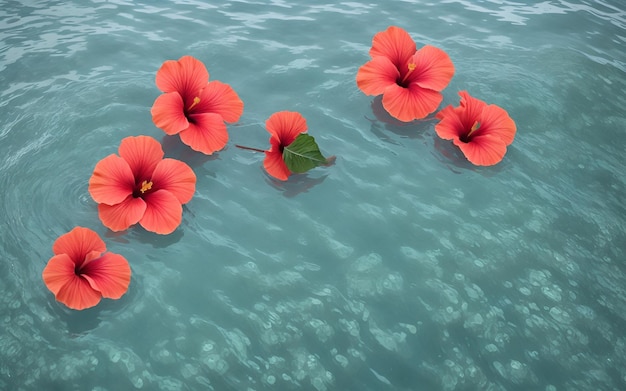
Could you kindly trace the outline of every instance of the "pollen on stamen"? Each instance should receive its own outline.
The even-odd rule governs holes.
[[[151,181],[144,180],[141,185],[140,191],[142,194],[151,189],[153,184],[153,182]]]
[[[478,121],[476,121],[471,128],[469,133],[471,134],[472,133],[480,128],[480,122]]]
[[[474,132],[480,128],[480,122],[476,120],[470,129],[471,130],[467,133],[466,138],[469,138]]]
[[[407,67],[408,67],[408,71],[405,75],[402,80],[402,83],[404,83],[409,75],[416,69],[416,63],[410,62]]]
[[[194,107],[200,102],[200,98],[199,97],[195,97],[193,102],[189,108],[187,109],[190,110]]]

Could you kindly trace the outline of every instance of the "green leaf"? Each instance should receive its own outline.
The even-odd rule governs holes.
[[[302,133],[298,135],[294,141],[283,149],[283,159],[287,167],[291,172],[298,173],[303,173],[317,166],[327,164],[327,160],[320,151],[318,146],[313,137],[305,133]]]

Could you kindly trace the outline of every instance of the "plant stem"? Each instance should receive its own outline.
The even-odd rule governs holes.
[[[249,150],[253,151],[258,152],[264,153],[266,151],[257,148],[249,147],[236,144],[235,146],[242,149]]]

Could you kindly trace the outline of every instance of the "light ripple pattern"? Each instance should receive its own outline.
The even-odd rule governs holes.
[[[528,2],[447,0],[438,2],[408,0],[373,3],[284,1],[46,1],[5,1],[0,9],[0,366],[1,390],[308,390],[315,391],[444,390],[626,390],[626,220],[626,183],[625,8],[618,0]],[[433,120],[399,123],[382,114],[380,98],[365,97],[355,85],[356,72],[368,59],[372,36],[392,24],[405,28],[419,45],[431,44],[447,50],[457,69],[442,104],[458,104],[458,89],[505,108],[518,125],[518,135],[500,165],[486,168],[472,167],[451,143],[436,138]],[[122,233],[111,233],[99,223],[96,206],[86,188],[96,162],[117,150],[121,138],[143,134],[156,137],[168,155],[192,166],[198,178],[196,195],[184,208],[182,225],[169,236],[157,236],[136,227]],[[212,156],[199,155],[153,126],[149,108],[160,93],[153,82],[162,62],[190,54],[207,64],[211,79],[231,84],[246,104],[240,123],[229,126],[229,146]],[[109,250],[126,256],[134,274],[128,293],[117,301],[105,300],[94,308],[76,313],[56,302],[40,278],[55,239],[78,224],[93,229],[105,239]],[[262,170],[263,155],[233,147],[235,143],[263,149],[269,145],[264,121],[281,109],[301,112],[324,154],[337,156],[336,163],[277,183]]]

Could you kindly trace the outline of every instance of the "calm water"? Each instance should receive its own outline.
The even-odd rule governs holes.
[[[626,13],[620,0],[526,1],[385,1],[383,5],[346,2],[314,5],[306,1],[18,1],[0,1],[0,387],[4,390],[484,390],[626,390],[626,209],[624,204],[626,187]],[[448,52],[458,71],[444,94],[444,104],[458,104],[458,89],[505,108],[516,121],[519,131],[503,162],[487,169],[469,166],[450,143],[437,139],[432,120],[402,125],[375,117],[380,104],[356,89],[355,73],[368,58],[372,35],[393,24],[406,28],[419,45],[437,45]],[[185,208],[182,226],[170,236],[158,236],[137,228],[115,235],[101,226],[86,184],[97,161],[116,150],[122,137],[145,134],[161,139],[168,155],[190,163],[198,177],[197,194]],[[153,126],[149,110],[158,93],[153,77],[163,61],[190,54],[206,63],[212,78],[231,84],[246,104],[241,121],[230,128],[231,141],[226,149],[209,158],[195,153]],[[129,292],[119,301],[106,300],[93,309],[76,313],[57,303],[40,278],[55,239],[77,225],[92,228],[105,238],[109,250],[126,256],[134,272]],[[262,171],[262,155],[233,147],[235,143],[261,148],[269,146],[264,120],[280,109],[302,112],[325,155],[337,155],[337,163],[277,184]]]

